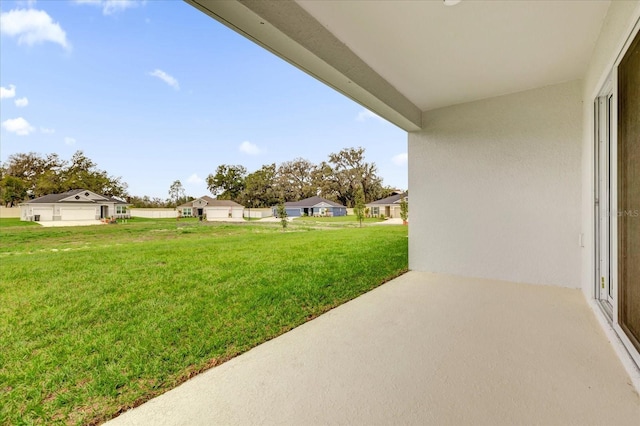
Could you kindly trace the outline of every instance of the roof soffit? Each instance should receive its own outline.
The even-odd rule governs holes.
[[[583,77],[609,6],[610,0],[576,1],[464,1],[454,7],[447,7],[440,1],[385,1],[367,2],[355,1],[331,2],[296,0],[299,4],[395,88],[423,111],[578,79]]]
[[[339,2],[300,0],[273,1],[257,0],[184,0],[407,131],[418,130],[421,126],[421,112],[443,107],[583,78],[611,0],[503,1],[464,1],[454,7],[446,7],[441,1],[343,1]]]
[[[227,26],[264,47],[309,74],[391,122],[408,131],[421,129],[422,111],[360,58],[351,51],[347,46],[294,1],[239,0],[231,1],[205,0],[184,0],[190,4]]]

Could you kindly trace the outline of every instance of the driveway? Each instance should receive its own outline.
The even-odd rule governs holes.
[[[79,220],[75,221],[71,220],[64,221],[43,221],[35,222],[44,227],[57,227],[78,226],[102,225],[105,224],[99,220]]]
[[[402,225],[403,223],[402,219],[400,218],[390,218],[383,221],[379,222],[372,223],[375,225]]]

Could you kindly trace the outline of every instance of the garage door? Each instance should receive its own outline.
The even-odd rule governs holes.
[[[243,216],[243,210],[238,208],[232,210],[232,217],[235,218],[242,218]]]
[[[229,214],[229,209],[227,208],[210,208],[205,210],[205,214],[207,215],[207,218],[227,218]]]
[[[61,209],[61,220],[96,220],[96,207],[86,208],[81,208],[77,207],[75,208],[69,208]]]
[[[33,208],[33,212],[32,213],[34,217],[34,221],[36,215],[39,215],[39,220],[42,221],[52,221],[53,219],[53,209],[51,208]]]

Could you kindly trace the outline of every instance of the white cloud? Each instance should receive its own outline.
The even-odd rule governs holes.
[[[176,90],[179,90],[179,83],[174,77],[159,69],[157,69],[152,72],[149,73],[149,75],[156,77],[163,81],[167,84],[172,87]]]
[[[384,121],[384,119],[376,114],[366,109],[362,109],[358,114],[356,118],[357,121],[365,121],[368,119],[376,119],[382,121]]]
[[[2,122],[1,126],[9,132],[14,133],[20,136],[25,136],[35,131],[35,128],[28,123],[29,122],[22,117],[14,119],[8,119]]]
[[[252,143],[248,141],[245,141],[240,144],[239,149],[242,152],[249,155],[259,155],[262,151],[257,145]]]
[[[201,178],[196,174],[195,173],[191,175],[187,180],[188,183],[196,184],[200,184],[204,182],[204,179]]]
[[[396,155],[392,157],[392,161],[395,165],[400,166],[406,166],[408,162],[408,155],[405,151],[405,153],[401,153]]]
[[[15,97],[15,85],[11,84],[7,87],[9,88],[1,87],[0,88],[0,99],[11,98]]]
[[[69,50],[71,46],[67,39],[65,32],[58,23],[53,22],[52,18],[44,10],[28,9],[15,9],[5,13],[0,13],[0,32],[11,37],[18,37],[18,45],[25,44],[29,46],[41,43],[48,42],[56,43]]]
[[[19,107],[25,107],[29,104],[27,96],[22,98],[19,98],[14,101],[16,106]]]
[[[102,8],[102,13],[105,15],[111,15],[137,6],[145,2],[134,0],[75,0],[75,4],[96,6]]]
[[[55,129],[49,128],[47,128],[41,127],[40,130],[41,133],[46,134],[51,134],[55,133]]]
[[[76,143],[76,139],[70,137],[66,137],[65,136],[64,141],[65,144],[70,146],[75,144]]]

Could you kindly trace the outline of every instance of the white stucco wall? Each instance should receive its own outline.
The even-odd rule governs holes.
[[[581,82],[575,81],[562,84],[425,112],[423,118],[423,130],[409,134],[409,185],[411,193],[411,224],[409,230],[409,269],[522,282],[580,287],[580,267],[581,135],[582,129]]]
[[[611,71],[629,36],[640,16],[640,0],[632,1],[615,1],[611,3],[584,79],[583,92],[583,119],[582,168],[582,231],[584,235],[584,247],[582,251],[582,258],[581,279],[582,289],[589,298],[593,298],[595,293],[594,280],[594,145],[594,101]]]

